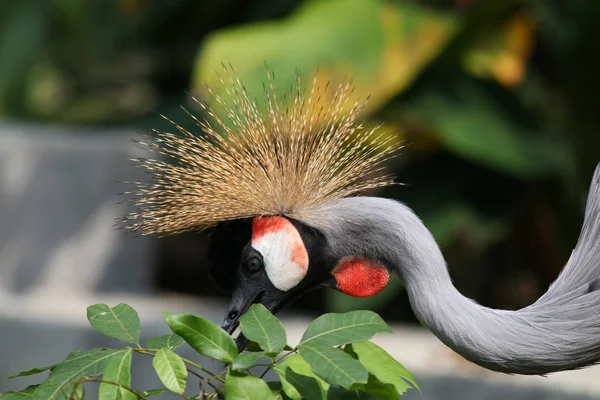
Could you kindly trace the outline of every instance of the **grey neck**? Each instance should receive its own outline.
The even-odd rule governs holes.
[[[334,260],[351,255],[382,261],[395,270],[404,281],[413,310],[418,319],[447,345],[470,361],[496,371],[523,374],[543,374],[560,370],[577,368],[596,362],[600,357],[600,312],[585,312],[584,305],[600,311],[600,292],[588,293],[583,297],[588,288],[562,293],[518,311],[497,310],[484,307],[463,296],[453,285],[443,256],[432,235],[416,215],[407,206],[392,200],[370,197],[355,197],[337,200],[310,212],[311,218],[305,221],[321,230],[326,236],[330,255]]]

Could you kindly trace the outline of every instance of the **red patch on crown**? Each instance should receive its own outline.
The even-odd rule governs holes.
[[[386,267],[380,263],[374,262],[357,257],[345,257],[337,264],[332,273],[336,280],[337,284],[337,289],[348,295],[361,298],[373,296],[385,288],[390,279],[390,273]]]
[[[298,231],[290,221],[283,217],[279,216],[270,216],[268,217],[255,217],[252,222],[252,243],[258,240],[262,237],[267,234],[278,232],[283,232],[289,239],[292,249],[292,261],[301,268],[306,269],[308,268],[308,255],[302,239]]]
[[[295,229],[291,223],[286,219],[282,217],[278,216],[272,216],[270,217],[255,217],[252,222],[252,240],[254,241],[267,234],[289,229],[289,225],[292,225],[292,228]]]

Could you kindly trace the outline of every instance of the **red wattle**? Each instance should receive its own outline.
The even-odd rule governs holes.
[[[332,273],[336,280],[337,284],[337,289],[348,295],[361,298],[373,296],[383,290],[390,280],[390,274],[387,268],[383,264],[367,260],[357,257],[348,257],[342,259],[336,266]]]

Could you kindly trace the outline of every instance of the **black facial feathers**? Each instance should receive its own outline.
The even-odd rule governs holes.
[[[252,224],[251,219],[222,222],[212,230],[208,254],[208,258],[211,264],[209,269],[212,280],[222,289],[231,290],[235,288],[240,266],[251,250]],[[321,232],[298,221],[289,219],[299,232],[309,256],[309,267],[307,275],[299,286],[306,290],[311,286],[319,286],[323,280],[328,278],[330,274],[326,267],[325,257],[326,249],[326,240]]]
[[[209,271],[211,279],[221,288],[227,290],[234,290],[236,283],[236,273],[241,263],[244,249],[251,240],[252,228],[251,219],[244,219],[222,222],[216,227],[212,229],[210,242],[208,252],[208,259],[210,263]]]

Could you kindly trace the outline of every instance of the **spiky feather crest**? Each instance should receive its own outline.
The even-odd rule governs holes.
[[[264,98],[266,112],[261,114],[258,100],[253,99],[231,69],[225,68],[225,79],[220,78],[226,90],[229,102],[207,86],[207,92],[223,109],[229,121],[222,119],[208,103],[194,99],[211,119],[200,120],[190,114],[204,133],[197,135],[170,121],[179,133],[155,132],[139,144],[169,159],[135,159],[140,167],[153,175],[153,183],[135,182],[136,190],[129,192],[137,210],[125,216],[122,221],[126,229],[144,234],[170,234],[210,227],[222,221],[269,215],[282,215],[308,222],[315,217],[309,210],[338,198],[350,196],[365,190],[393,184],[391,176],[379,174],[381,162],[390,157],[400,146],[387,137],[377,133],[377,129],[366,130],[357,120],[365,101],[351,102],[353,87],[350,81],[335,87],[317,85],[316,77],[308,92],[302,90],[298,74],[287,101],[277,98],[271,74]]]

